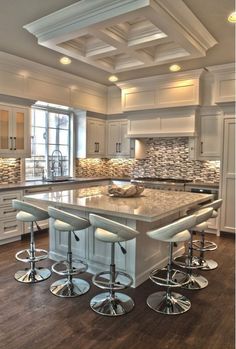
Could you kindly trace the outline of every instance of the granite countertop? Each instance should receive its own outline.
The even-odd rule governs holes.
[[[20,189],[37,187],[48,186],[54,186],[62,184],[68,184],[83,183],[101,180],[108,180],[111,178],[105,177],[86,177],[84,178],[72,178],[72,179],[68,181],[54,182],[38,180],[34,181],[23,181],[18,183],[4,184],[0,184],[0,191],[11,190],[15,190]]]
[[[213,199],[213,195],[184,192],[165,191],[152,189],[145,189],[140,197],[121,198],[115,197],[111,197],[107,194],[108,190],[108,186],[99,186],[97,187],[84,188],[73,190],[69,190],[46,193],[27,195],[23,198],[27,201],[37,202],[40,206],[40,202],[63,208],[68,208],[101,214],[150,222],[154,222],[162,218],[167,217],[172,214],[177,213],[195,206],[203,202]]]
[[[219,187],[219,182],[216,183],[208,182],[195,181],[185,184],[186,187],[194,187],[198,188],[196,187],[205,188],[214,188],[218,189]]]
[[[72,178],[72,180],[68,181],[56,182],[52,182],[39,180],[33,181],[23,181],[19,183],[4,184],[0,184],[0,191],[13,190],[28,188],[47,186],[57,186],[61,184],[68,184],[83,183],[96,181],[103,180],[110,180],[125,181],[129,181],[132,179],[128,177],[113,177],[113,178],[103,176],[105,177],[92,177],[76,178]],[[204,187],[215,188],[219,188],[219,183],[199,182],[193,182],[186,184],[186,187]]]

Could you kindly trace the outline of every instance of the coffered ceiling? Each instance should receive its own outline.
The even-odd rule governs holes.
[[[234,10],[234,1],[230,0],[154,0],[95,0],[83,0],[79,1],[67,0],[51,0],[40,2],[36,0],[2,0],[1,4],[0,19],[0,50],[9,53],[90,79],[105,84],[109,84],[107,78],[111,73],[115,73],[121,81],[137,78],[168,73],[169,63],[179,63],[183,70],[194,69],[211,65],[234,62],[234,25],[227,22],[227,15]],[[64,67],[58,62],[62,54],[70,56],[73,64]]]

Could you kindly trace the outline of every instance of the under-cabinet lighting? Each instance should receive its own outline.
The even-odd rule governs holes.
[[[114,82],[118,81],[118,77],[114,75],[111,75],[108,79],[109,81]]]
[[[71,59],[69,57],[65,57],[65,56],[61,58],[60,61],[61,64],[67,65],[71,63]]]
[[[175,72],[179,71],[181,68],[179,65],[175,64],[174,64],[170,66],[169,69],[170,71]]]
[[[236,23],[236,12],[232,12],[228,17],[228,21],[231,23]]]

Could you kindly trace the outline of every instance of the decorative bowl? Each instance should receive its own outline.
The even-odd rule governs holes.
[[[131,184],[122,186],[118,186],[115,184],[111,184],[113,185],[108,186],[108,195],[114,197],[134,197],[138,196],[143,192],[144,188],[145,187],[137,185]]]

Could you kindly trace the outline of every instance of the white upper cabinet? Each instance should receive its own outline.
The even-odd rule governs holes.
[[[87,155],[96,156],[96,155],[100,156],[104,156],[105,154],[105,121],[91,118],[87,118]]]
[[[112,86],[108,87],[107,108],[107,114],[109,115],[118,114],[122,113],[121,92],[121,89],[116,86]]]
[[[214,103],[221,103],[234,102],[235,100],[235,71],[234,62],[233,64],[229,64],[207,67],[207,68],[214,76]]]
[[[123,112],[139,110],[154,109],[184,106],[196,106],[200,104],[200,94],[199,92],[200,76],[203,71],[204,70],[200,69],[183,73],[162,75],[146,78],[137,79],[116,84],[122,89],[122,110]]]
[[[127,136],[128,121],[126,120],[117,120],[113,121],[107,121],[107,153],[108,157],[113,157],[111,156],[120,157],[133,157],[134,145]]]
[[[206,110],[202,110],[199,116],[199,136],[198,151],[198,155],[199,159],[206,160],[220,160],[221,149],[222,129],[222,112],[221,112],[215,108],[209,108]]]
[[[30,127],[29,110],[30,109],[21,107],[6,105],[0,105],[0,157],[31,157]]]
[[[105,157],[106,153],[106,121],[104,120],[91,117],[87,117],[87,113],[84,111],[79,111],[76,115],[75,119],[76,149],[76,156],[79,158],[98,158]]]

